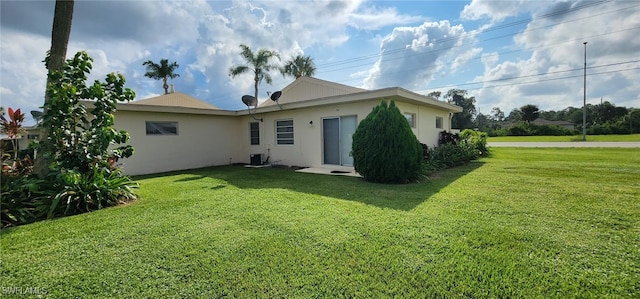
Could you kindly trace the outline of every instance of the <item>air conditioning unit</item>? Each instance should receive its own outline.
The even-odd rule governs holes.
[[[262,165],[262,154],[251,154],[250,157],[250,164],[254,166],[261,165]]]

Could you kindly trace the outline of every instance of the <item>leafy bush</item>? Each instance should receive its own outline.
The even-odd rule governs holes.
[[[515,125],[508,129],[508,131],[507,135],[510,136],[530,136],[531,132],[529,131],[529,127],[526,123],[522,122],[520,122],[515,124]]]
[[[104,82],[94,81],[93,85],[87,85],[87,76],[92,68],[92,58],[85,52],[78,52],[73,58],[68,60],[62,72],[53,72],[49,74],[50,83],[47,89],[49,100],[45,102],[42,126],[47,128],[45,139],[41,143],[41,153],[51,162],[48,177],[55,191],[55,196],[39,204],[46,207],[48,217],[81,213],[115,205],[120,201],[135,198],[131,188],[136,185],[119,170],[112,167],[117,159],[133,155],[133,147],[124,144],[129,140],[128,132],[114,130],[114,114],[117,103],[133,100],[135,93],[128,88],[124,88],[125,78],[120,74],[108,73]],[[93,108],[90,112],[80,100],[93,100]]]
[[[489,151],[486,144],[487,137],[487,133],[466,129],[459,134],[450,134],[446,132],[440,132],[441,140],[449,140],[451,141],[458,140],[454,143],[452,142],[440,144],[437,148],[428,149],[428,153],[425,155],[424,166],[425,173],[443,169],[463,165],[482,156],[488,155]],[[448,134],[450,136],[457,136],[454,138],[447,138]]]
[[[138,185],[114,166],[116,159],[132,156],[134,147],[123,145],[130,137],[126,132],[114,130],[114,114],[117,102],[130,101],[135,97],[134,91],[124,87],[125,79],[121,74],[107,74],[105,82],[95,81],[90,87],[86,83],[87,77],[92,67],[92,59],[84,52],[79,52],[65,64],[63,71],[49,73],[50,84],[46,87],[49,100],[45,102],[42,126],[45,130],[45,138],[36,145],[40,156],[46,159],[46,171],[38,172],[40,179],[32,174],[33,165],[28,157],[19,161],[16,150],[13,158],[2,156],[2,195],[1,200],[2,226],[23,224],[42,219],[91,211],[118,204],[135,198],[132,188]],[[1,119],[3,133],[8,128],[16,132],[20,127],[20,110],[9,111],[15,115],[9,120]],[[90,112],[80,100],[93,100],[94,107]]]
[[[2,179],[0,199],[1,213],[0,217],[1,221],[1,228],[9,226],[14,226],[29,223],[43,218],[44,214],[39,211],[37,205],[38,201],[45,199],[50,196],[49,191],[46,190],[44,181],[34,176],[4,176],[3,174]]]
[[[463,143],[469,146],[477,152],[478,156],[486,156],[490,153],[487,147],[487,140],[488,136],[487,133],[473,130],[469,129],[466,129],[460,133],[460,138]]]
[[[129,201],[135,198],[132,188],[138,187],[129,177],[122,175],[119,169],[110,170],[100,166],[95,163],[91,168],[91,172],[83,174],[77,170],[64,170],[58,173],[55,177],[56,190],[61,190],[51,198],[49,202],[44,203],[44,207],[48,207],[47,216],[49,219],[55,216],[72,215],[92,211],[106,207],[115,205]]]
[[[629,125],[628,120],[620,119],[621,120],[607,122],[603,124],[595,124],[587,128],[587,134],[592,135],[599,135],[622,134],[629,134],[631,133]]]
[[[371,113],[361,121],[353,136],[352,155],[354,159],[354,169],[368,181],[383,183],[405,183],[419,179],[422,174],[422,164],[423,148],[413,133],[406,119],[395,105],[395,101],[391,101],[389,105],[383,100],[380,104],[373,108]]]
[[[452,133],[445,131],[441,131],[439,134],[438,145],[449,144],[457,144],[460,138],[459,134]]]
[[[124,75],[111,73],[106,76],[105,82],[95,81],[93,85],[88,86],[86,81],[92,67],[92,58],[85,52],[78,52],[73,58],[68,60],[62,72],[52,72],[49,76],[50,83],[47,89],[49,100],[45,102],[42,126],[48,130],[41,148],[42,154],[53,163],[53,168],[72,170],[76,169],[82,172],[88,172],[96,162],[106,166],[109,158],[116,158],[128,157],[133,154],[133,148],[129,145],[119,145],[128,142],[129,136],[125,131],[117,131],[113,128],[114,120],[114,113],[118,102],[132,101],[136,95],[133,91],[124,87],[125,81]],[[94,100],[94,109],[89,113],[87,108],[80,100]]]
[[[453,167],[463,165],[479,157],[478,151],[472,146],[466,143],[462,143],[457,145],[451,144],[444,144],[436,148],[430,150],[429,157],[425,162],[427,169],[432,171],[435,170]]]

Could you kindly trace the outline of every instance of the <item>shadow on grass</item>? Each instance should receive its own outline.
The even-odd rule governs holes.
[[[466,165],[440,171],[433,174],[429,178],[417,183],[407,184],[381,184],[366,182],[361,178],[342,176],[334,176],[318,174],[300,173],[287,168],[247,168],[240,166],[223,166],[189,170],[136,177],[137,180],[163,176],[182,175],[173,182],[187,184],[205,178],[212,178],[225,181],[229,185],[244,189],[281,189],[358,202],[383,208],[407,211],[411,210],[459,178],[482,166],[484,162],[474,161]],[[210,188],[214,190],[222,189],[221,184],[217,184]]]

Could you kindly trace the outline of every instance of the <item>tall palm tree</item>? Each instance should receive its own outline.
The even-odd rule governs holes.
[[[311,77],[315,74],[316,68],[312,58],[307,56],[297,55],[286,62],[285,66],[279,69],[284,78],[287,75],[297,78],[296,79],[302,76],[307,76]]]
[[[258,86],[263,79],[269,84],[272,84],[272,79],[268,72],[273,69],[278,68],[269,62],[273,58],[280,58],[278,53],[276,52],[265,49],[259,49],[257,53],[255,53],[247,46],[241,43],[240,47],[242,50],[241,55],[247,64],[234,66],[229,69],[229,75],[233,78],[241,74],[251,71],[254,73],[254,77],[255,99],[258,100]]]
[[[157,80],[163,79],[163,87],[165,91],[165,94],[168,94],[168,86],[167,82],[168,78],[174,79],[180,75],[173,72],[180,66],[175,62],[169,64],[168,59],[161,59],[159,65],[150,60],[143,63],[144,66],[146,66],[146,72],[144,76]]]

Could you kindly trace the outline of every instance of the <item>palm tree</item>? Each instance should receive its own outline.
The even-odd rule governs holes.
[[[163,79],[163,87],[165,91],[165,94],[168,94],[168,88],[167,79],[170,78],[172,79],[180,76],[173,72],[180,66],[175,62],[169,64],[168,59],[161,59],[159,65],[150,60],[143,63],[146,67],[146,72],[144,76],[157,80]]]
[[[280,68],[280,71],[283,76],[284,77],[288,75],[296,78],[296,79],[302,76],[313,76],[316,70],[315,63],[314,65],[313,59],[307,56],[298,55],[294,57],[287,61],[284,67]]]
[[[272,51],[265,49],[259,49],[258,52],[254,54],[248,46],[241,44],[240,47],[242,50],[241,55],[247,63],[244,65],[239,65],[229,68],[229,75],[233,78],[249,71],[253,71],[254,77],[255,99],[258,100],[258,86],[263,79],[270,85],[272,82],[272,78],[267,72],[278,67],[270,63],[271,58],[280,58],[277,52]]]

